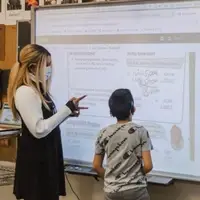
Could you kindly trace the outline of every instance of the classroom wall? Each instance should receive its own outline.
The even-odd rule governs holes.
[[[158,186],[149,186],[149,190],[151,195],[151,200],[199,200],[200,198],[200,186],[196,184],[180,182],[178,182],[174,184],[176,185],[166,187]],[[102,193],[103,183],[101,182],[97,182],[95,179],[87,177],[70,175],[72,176],[68,177],[74,189],[80,198],[80,200],[103,200],[103,191]],[[14,196],[12,194],[12,186],[6,186],[4,187],[0,187],[0,200],[15,200]],[[60,200],[77,200],[76,198],[69,187],[69,183],[67,188],[68,196],[64,198],[60,198]]]
[[[0,69],[10,69],[16,61],[16,53],[17,45],[16,47],[17,34],[16,25],[6,25],[5,28],[5,35],[4,39],[5,49],[5,55],[4,60],[0,61]],[[5,147],[0,146],[0,160],[13,161],[15,160],[16,150],[16,140],[15,138],[11,138],[8,142],[9,142],[9,147]],[[6,101],[6,97],[4,97],[3,100]],[[2,200],[1,197],[1,192],[0,195],[0,200]],[[1,39],[0,42],[2,42]],[[0,127],[1,129],[1,125]]]
[[[149,189],[152,199],[153,200],[200,200],[200,184],[176,181],[174,185],[166,187],[149,185]],[[98,182],[92,178],[80,176],[69,176],[69,179],[74,189],[77,193],[81,200],[103,200],[103,185],[102,181]],[[16,59],[16,26],[6,26],[6,38],[5,36],[6,50],[5,61],[0,63],[0,68],[7,69],[12,66]],[[9,148],[0,148],[0,160],[14,160],[16,142],[13,138],[11,145],[12,144]],[[12,186],[0,186],[0,200],[16,200],[12,194]],[[76,200],[76,198],[73,194],[69,187],[68,183],[68,197],[60,199],[67,200]]]

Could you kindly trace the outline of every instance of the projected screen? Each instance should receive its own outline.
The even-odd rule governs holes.
[[[200,63],[200,1],[187,1],[187,3],[182,2],[176,3],[163,3],[136,5],[123,3],[84,6],[52,8],[38,8],[35,13],[35,37],[36,43],[44,46],[51,52],[53,61],[53,73],[51,91],[58,109],[62,106],[72,97],[76,97],[87,94],[89,96],[82,102],[82,106],[89,106],[88,110],[82,111],[81,116],[75,119],[69,119],[61,125],[63,149],[65,159],[91,164],[94,153],[95,140],[100,129],[110,124],[115,123],[115,119],[110,116],[108,105],[108,98],[116,88],[129,88],[134,96],[136,109],[134,117],[135,122],[144,126],[149,131],[154,147],[152,154],[154,165],[154,173],[175,177],[196,180],[200,180],[200,173],[199,169],[200,163],[200,123],[196,120],[200,119]]]

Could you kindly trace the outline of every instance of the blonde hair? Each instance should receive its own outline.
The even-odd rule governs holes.
[[[7,96],[8,98],[8,103],[12,111],[14,117],[16,120],[19,116],[17,110],[15,106],[14,99],[16,92],[16,91],[20,86],[25,85],[32,87],[38,94],[40,97],[44,106],[48,109],[47,101],[44,96],[48,94],[49,92],[49,88],[50,80],[46,81],[44,69],[47,64],[48,57],[51,56],[49,52],[43,47],[35,44],[31,44],[26,46],[21,50],[19,57],[19,61],[15,64],[11,70],[9,80]],[[34,80],[33,78],[34,75]]]

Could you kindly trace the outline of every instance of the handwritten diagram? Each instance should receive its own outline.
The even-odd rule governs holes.
[[[158,84],[158,72],[155,70],[138,70],[135,72],[133,72],[133,81],[137,82],[138,84],[141,88],[144,96],[148,96],[152,94],[158,93],[160,90],[156,85],[157,82]]]
[[[176,58],[156,57],[154,56],[150,58],[145,57],[136,58],[132,55],[128,54],[126,64],[127,62],[127,85],[131,86],[130,88],[134,96],[137,112],[135,116],[136,119],[139,120],[159,122],[174,123],[180,123],[182,119],[183,106],[184,86],[185,70],[186,62],[185,55]]]

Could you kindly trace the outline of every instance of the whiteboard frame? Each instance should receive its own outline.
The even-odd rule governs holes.
[[[88,7],[99,6],[108,6],[127,5],[140,5],[160,3],[160,4],[167,3],[185,3],[194,2],[198,0],[123,0],[115,1],[110,0],[112,1],[94,2],[82,3],[66,4],[52,5],[44,6],[32,7],[31,10],[31,43],[35,45],[36,39],[35,33],[36,25],[36,12],[37,10],[60,9],[82,8]],[[200,175],[199,177],[190,175],[179,174],[175,173],[171,173],[160,171],[153,171],[149,174],[153,176],[166,177],[170,177],[174,179],[179,180],[190,182],[200,182]],[[84,167],[84,161],[80,161],[80,165]],[[65,163],[66,162],[72,159],[65,159]]]

